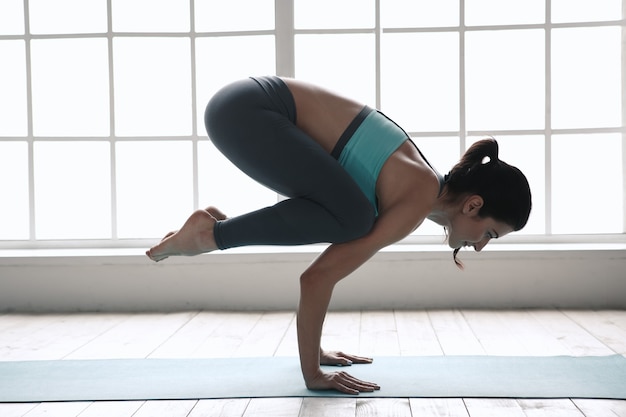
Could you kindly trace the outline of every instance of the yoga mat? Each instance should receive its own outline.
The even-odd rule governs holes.
[[[203,359],[73,360],[15,362],[0,362],[0,402],[81,401],[285,397],[346,396],[329,391],[310,391],[305,388],[300,371],[298,359],[294,357],[271,357],[265,358]],[[381,391],[359,394],[368,397],[465,397],[536,398],[587,398],[626,399],[626,358],[617,355],[600,357],[509,357],[475,356],[387,357],[376,358],[373,364],[342,368],[358,378],[379,383]],[[334,367],[324,367],[330,370],[342,369]]]

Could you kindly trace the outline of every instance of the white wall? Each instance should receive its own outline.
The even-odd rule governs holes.
[[[295,253],[214,253],[191,258],[172,258],[156,264],[150,261],[137,250],[99,251],[37,251],[0,253],[0,311],[38,312],[63,311],[169,311],[193,309],[262,310],[294,310],[298,300],[298,276],[322,249],[308,246]],[[467,268],[463,273],[453,265],[450,251],[440,247],[413,246],[399,247],[380,253],[336,287],[331,309],[486,308],[519,308],[550,307],[579,308],[626,308],[626,245],[619,244],[602,246],[551,245],[549,251],[534,245],[500,245],[497,249],[481,253],[461,252]]]

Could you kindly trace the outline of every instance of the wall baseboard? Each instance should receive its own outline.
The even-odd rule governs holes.
[[[294,310],[298,304],[300,274],[319,252],[321,248],[309,248],[295,252],[278,252],[274,249],[263,253],[221,252],[189,258],[171,258],[159,263],[151,262],[137,250],[122,254],[70,251],[66,253],[23,255],[0,254],[0,311],[29,313],[94,311],[103,312],[208,310]],[[612,249],[588,247],[547,250],[515,246],[477,253],[461,252],[466,270],[461,272],[455,267],[449,250],[426,250],[422,247],[394,248],[379,253],[336,287],[330,308],[336,310],[485,308],[567,308],[626,309],[626,250],[620,246]]]

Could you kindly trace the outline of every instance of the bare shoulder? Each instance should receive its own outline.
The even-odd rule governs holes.
[[[437,175],[428,164],[410,141],[406,141],[386,162],[382,169],[377,182],[377,194],[379,201],[379,209],[381,216],[390,211],[394,212],[394,216],[401,216],[402,220],[411,231],[418,227],[430,212],[436,202],[439,192],[440,184]]]

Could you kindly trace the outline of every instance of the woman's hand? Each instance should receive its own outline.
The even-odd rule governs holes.
[[[345,366],[349,366],[353,364],[368,364],[372,363],[373,359],[354,355],[346,354],[342,352],[334,351],[328,351],[320,350],[320,365],[328,365]]]
[[[376,384],[360,380],[343,371],[337,372],[324,373],[320,370],[314,377],[306,381],[307,388],[311,390],[336,390],[343,393],[357,395],[361,392],[372,392],[381,388]]]

